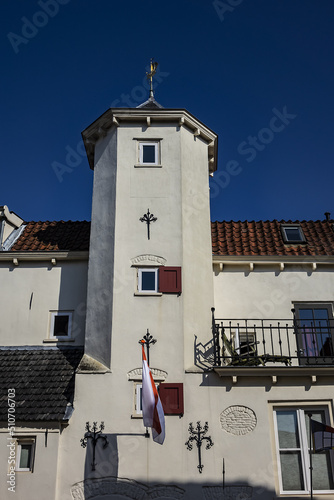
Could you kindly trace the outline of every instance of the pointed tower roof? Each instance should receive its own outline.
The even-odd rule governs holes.
[[[144,102],[135,108],[157,109],[164,109],[164,107],[157,102],[154,98],[154,96],[150,96],[149,99]]]
[[[87,154],[90,168],[94,170],[95,146],[98,141],[106,136],[111,128],[122,126],[123,123],[144,123],[148,128],[152,124],[171,122],[181,127],[185,126],[193,134],[195,138],[199,137],[208,144],[208,167],[210,173],[214,172],[217,168],[218,137],[215,133],[185,109],[181,109],[165,108],[155,100],[152,80],[158,64],[151,59],[150,72],[146,74],[150,84],[150,94],[147,100],[135,108],[110,108],[98,118],[82,132],[82,136]]]

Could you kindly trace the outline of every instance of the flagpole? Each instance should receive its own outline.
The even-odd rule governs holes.
[[[157,342],[156,339],[154,339],[152,335],[150,335],[148,328],[147,330],[147,334],[138,342],[142,345],[146,345],[147,356],[147,360],[148,366],[150,366],[149,357],[149,352],[150,344],[154,344]],[[144,433],[145,438],[149,438],[150,436],[147,426],[146,428],[145,435]]]
[[[313,449],[312,442],[312,426],[311,422],[312,414],[310,413],[308,413],[309,421],[309,443],[310,449],[309,447],[310,465],[310,496],[311,500],[313,500],[313,473],[312,454],[312,447]]]
[[[223,457],[223,491],[225,488],[225,460]]]

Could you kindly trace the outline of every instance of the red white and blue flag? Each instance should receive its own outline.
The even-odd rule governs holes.
[[[318,451],[334,449],[334,428],[311,419],[311,428],[313,439],[313,448],[316,453]]]
[[[142,368],[142,404],[143,422],[145,427],[152,427],[152,432],[153,440],[159,444],[163,444],[165,437],[165,425],[164,412],[152,374],[147,362],[143,344],[142,345],[142,359],[143,363]]]

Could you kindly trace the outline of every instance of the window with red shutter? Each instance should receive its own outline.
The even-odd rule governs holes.
[[[184,411],[183,394],[183,383],[159,383],[159,394],[160,398],[164,411],[165,415],[183,415]]]
[[[175,267],[161,266],[159,269],[159,293],[176,293],[180,294],[182,290],[181,285],[181,267]]]

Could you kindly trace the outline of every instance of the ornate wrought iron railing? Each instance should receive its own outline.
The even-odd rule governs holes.
[[[296,365],[334,365],[334,322],[330,320],[305,324],[293,317],[289,319],[215,319],[214,314],[214,309],[212,309],[212,325],[214,360],[214,366],[263,366],[275,363],[287,366]]]

